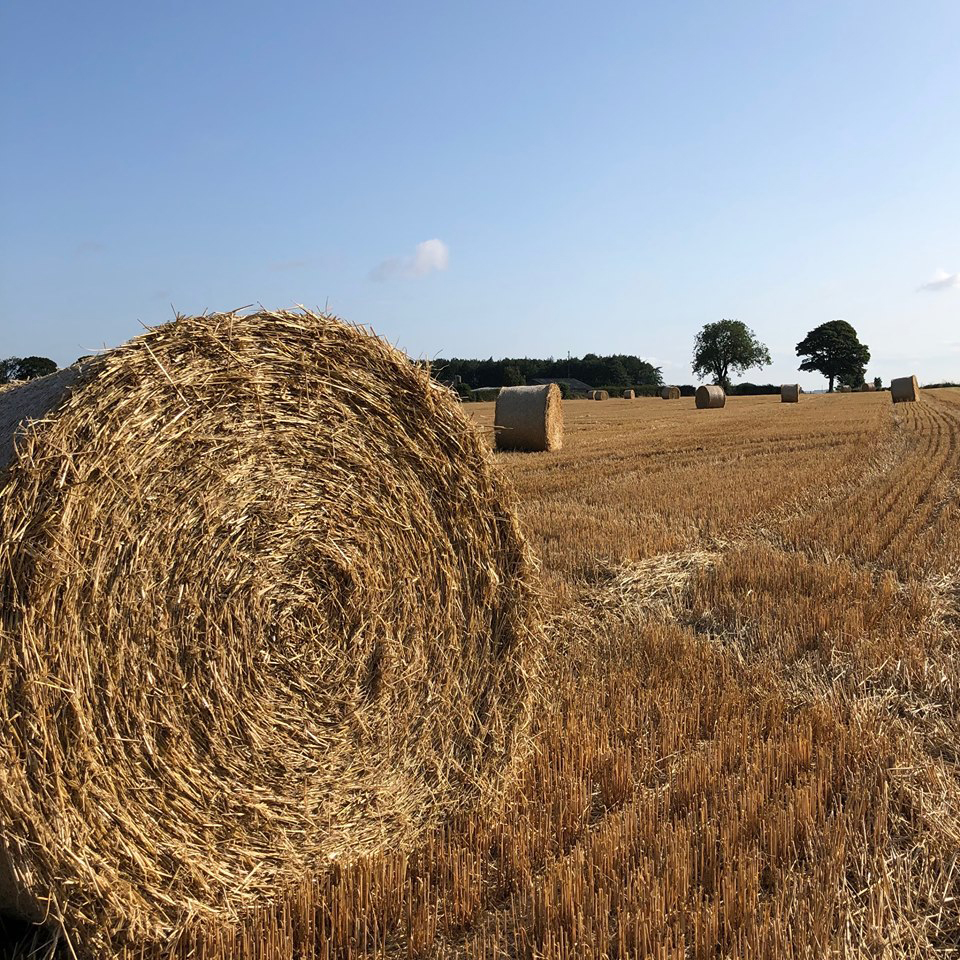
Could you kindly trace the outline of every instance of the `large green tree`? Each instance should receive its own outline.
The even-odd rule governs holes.
[[[709,377],[729,391],[731,373],[741,374],[749,368],[768,366],[771,361],[768,348],[758,340],[753,331],[740,321],[724,319],[718,322],[706,324],[696,336],[692,366],[693,372],[700,377]]]
[[[857,386],[863,383],[865,368],[870,359],[870,349],[860,341],[854,328],[844,320],[833,320],[820,325],[810,332],[796,347],[797,356],[805,358],[798,368],[802,371],[818,372],[828,378],[829,392],[834,392],[835,381],[850,386]]]

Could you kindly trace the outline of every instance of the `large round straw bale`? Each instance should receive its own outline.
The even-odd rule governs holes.
[[[800,394],[800,388],[798,384],[781,384],[781,402],[788,403],[798,403]]]
[[[661,389],[660,394],[661,398],[667,400],[673,400],[680,399],[681,392],[678,386],[665,386]]]
[[[631,400],[635,398],[636,395],[634,389],[627,389],[623,391],[623,398]]]
[[[842,385],[837,388],[840,393],[852,393],[852,387],[848,385]]]
[[[594,390],[593,393],[593,400],[605,400],[609,399],[609,392],[606,390]]]
[[[876,386],[872,383],[864,383],[859,388],[860,392],[876,392]]]
[[[38,379],[10,385],[0,386],[0,469],[6,466],[14,456],[14,445],[17,438],[22,435],[23,427],[33,420],[40,418],[63,398],[78,376],[79,367],[75,365]]]
[[[725,406],[726,394],[722,387],[718,385],[703,385],[697,388],[695,396],[696,407],[701,409],[712,408],[721,408]]]
[[[894,403],[903,402],[914,402],[918,400],[919,394],[919,388],[916,376],[908,376],[910,377],[895,378],[891,380],[891,390],[892,400]]]
[[[363,331],[321,314],[263,312],[179,318],[71,371],[0,394],[1,421],[9,435],[25,415],[45,418],[21,429],[11,461],[0,472],[0,910],[64,927],[75,950],[102,957],[119,944],[172,937],[193,921],[209,924],[265,902],[332,859],[407,843],[443,818],[500,791],[527,722],[526,659],[534,626],[527,555],[514,513],[496,478],[485,440],[450,395],[400,352]]]
[[[555,451],[561,449],[563,434],[563,411],[562,396],[558,386],[553,383],[545,385],[505,387],[500,390],[495,406],[495,435],[496,447],[501,450],[540,451]]]

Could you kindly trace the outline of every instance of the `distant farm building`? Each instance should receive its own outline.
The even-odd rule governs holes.
[[[569,395],[583,394],[587,394],[594,389],[592,386],[576,378],[531,378],[528,382],[532,385],[545,385],[553,383],[566,388]]]

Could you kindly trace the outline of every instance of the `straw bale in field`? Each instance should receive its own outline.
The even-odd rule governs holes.
[[[332,860],[405,844],[452,813],[497,794],[525,735],[528,655],[536,627],[531,605],[529,561],[513,509],[495,477],[486,441],[451,396],[403,354],[367,333],[323,314],[263,312],[180,318],[78,367],[0,393],[6,467],[0,468],[0,911],[62,927],[78,955],[102,957],[122,944],[174,938],[193,921],[207,926],[268,901]]]
[[[609,392],[605,390],[594,390],[593,393],[592,399],[597,400],[605,400],[609,399]]]
[[[634,389],[628,389],[623,391],[623,398],[633,400],[636,395]]]
[[[800,388],[798,384],[781,384],[781,402],[788,403],[798,403],[800,394]]]
[[[877,388],[873,383],[864,383],[859,388],[860,392],[875,392]]]
[[[838,392],[843,393],[852,393],[852,387],[848,385],[842,385],[838,387]]]
[[[673,400],[680,399],[681,392],[678,386],[665,386],[661,389],[660,394],[661,398],[667,400]]]
[[[891,390],[892,400],[894,403],[903,402],[914,402],[918,400],[919,394],[919,388],[916,376],[911,376],[907,377],[897,378],[891,380]]]
[[[560,389],[554,382],[546,385],[505,387],[500,390],[495,406],[495,441],[497,449],[527,451],[555,451],[561,449],[563,434],[563,407]]]
[[[722,387],[718,385],[703,385],[697,388],[695,396],[696,407],[701,409],[714,408],[721,408],[725,406],[726,395]]]
[[[79,367],[75,365],[38,379],[10,385],[0,386],[0,468],[5,467],[13,457],[15,442],[29,422],[43,417],[45,413],[58,404],[78,376]]]

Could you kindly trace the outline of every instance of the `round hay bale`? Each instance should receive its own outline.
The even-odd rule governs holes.
[[[919,395],[919,388],[916,376],[908,376],[910,377],[895,378],[891,380],[891,393],[893,403],[904,402],[917,402]]]
[[[630,400],[635,399],[636,395],[634,389],[627,389],[623,391],[623,398]]]
[[[597,400],[605,400],[609,399],[609,392],[605,390],[594,390],[592,399]]]
[[[495,445],[498,450],[532,451],[556,451],[561,449],[563,434],[563,413],[562,396],[558,386],[552,383],[547,385],[505,387],[500,390],[495,406]]]
[[[721,408],[725,406],[726,394],[722,387],[718,385],[703,385],[697,388],[695,396],[696,407],[700,409]]]
[[[660,394],[661,398],[667,400],[673,400],[680,399],[681,392],[678,386],[665,386],[661,389]]]
[[[852,387],[848,385],[842,385],[838,387],[838,392],[843,393],[852,393]]]
[[[195,923],[212,924],[269,901],[331,860],[404,845],[454,812],[498,794],[524,736],[528,712],[527,660],[536,628],[529,559],[512,506],[496,478],[486,441],[451,396],[403,354],[365,332],[323,314],[261,312],[180,318],[74,369],[0,395],[6,429],[32,415],[0,477],[0,911],[63,926],[76,950],[99,957],[118,945],[169,939]]]
[[[41,417],[58,403],[75,381],[79,373],[79,366],[75,365],[46,376],[29,381],[0,386],[0,470],[13,458],[15,441],[22,433],[22,426]]]
[[[877,388],[874,383],[864,383],[859,388],[860,392],[875,392]]]
[[[786,403],[799,403],[800,389],[798,384],[781,384],[781,402]]]

